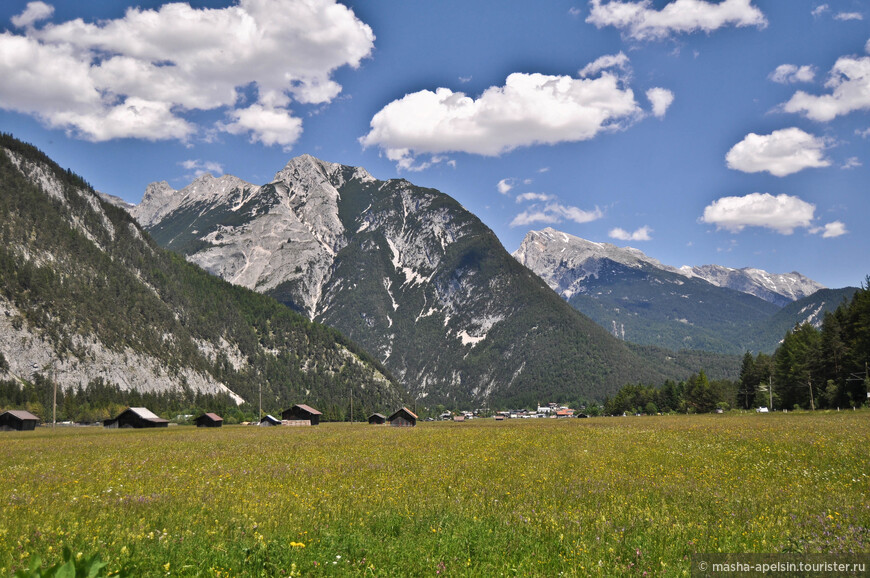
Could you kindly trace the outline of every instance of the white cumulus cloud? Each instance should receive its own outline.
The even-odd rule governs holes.
[[[830,8],[828,4],[822,4],[813,9],[811,13],[813,16],[817,18],[829,10]]]
[[[378,146],[386,152],[386,156],[400,165],[418,155],[457,152],[494,156],[525,146],[590,140],[601,132],[620,129],[640,116],[640,111],[631,88],[625,88],[616,76],[606,73],[595,79],[575,79],[567,76],[515,73],[507,77],[505,86],[487,88],[477,99],[445,88],[415,92],[388,104],[371,118],[371,131],[359,140],[363,146]]]
[[[841,166],[842,169],[849,169],[856,168],[862,166],[862,163],[858,157],[848,157]]]
[[[845,224],[839,221],[833,221],[835,222],[828,223],[822,227],[811,229],[810,232],[814,234],[821,234],[823,238],[835,238],[844,235],[848,233]]]
[[[50,18],[54,12],[54,7],[38,0],[27,4],[24,12],[11,18],[12,24],[19,28],[32,26],[35,23]]]
[[[793,113],[801,113],[812,120],[826,122],[858,110],[870,110],[870,57],[847,56],[839,58],[832,69],[825,86],[831,90],[830,94],[814,95],[801,91],[796,92],[789,101],[780,106],[783,111]],[[870,53],[870,40],[866,50]]]
[[[515,198],[517,203],[528,202],[545,202],[555,200],[554,196],[549,194],[543,193],[528,192],[519,195]]]
[[[220,175],[224,172],[222,164],[212,161],[203,161],[199,159],[190,159],[179,163],[182,167],[189,171],[193,171],[192,176],[195,177],[199,177],[205,174]]]
[[[254,104],[247,108],[234,110],[227,114],[233,122],[219,125],[221,129],[232,134],[250,134],[250,142],[260,142],[266,146],[281,145],[285,150],[290,148],[300,136],[302,131],[302,121],[287,110]]]
[[[731,196],[718,199],[706,207],[700,221],[736,233],[741,231],[746,227],[761,227],[770,229],[785,235],[791,235],[796,228],[809,228],[814,218],[815,205],[808,203],[797,197],[784,194],[774,196],[768,193],[752,193],[742,197]]]
[[[830,166],[831,162],[823,155],[827,145],[825,140],[793,127],[775,131],[768,135],[749,134],[740,142],[734,145],[725,157],[729,168],[749,173],[753,173],[766,171],[776,176],[781,177],[809,168]]]
[[[224,9],[192,8],[188,3],[169,3],[155,9],[129,8],[122,18],[91,23],[80,19],[34,28],[33,24],[51,14],[43,3],[33,2],[14,21],[26,30],[21,34],[0,32],[0,108],[34,116],[50,127],[62,128],[79,137],[94,141],[127,137],[152,139],[187,139],[201,129],[184,118],[188,111],[226,109],[237,122],[224,126],[238,130],[245,124],[258,125],[251,112],[235,111],[243,88],[255,87],[260,111],[272,111],[287,129],[290,102],[327,103],[338,95],[342,87],[331,78],[335,70],[344,66],[357,67],[373,50],[374,36],[369,26],[357,19],[352,11],[334,0],[241,0]],[[288,135],[275,135],[262,128],[251,134],[254,140],[287,146],[291,141]]]
[[[813,81],[815,76],[815,71],[814,67],[808,65],[800,66],[789,64],[784,64],[777,67],[773,73],[768,77],[773,81],[781,84],[802,83],[808,83]]]
[[[593,211],[588,211],[572,206],[568,206],[555,202],[544,205],[535,205],[524,211],[515,217],[510,224],[511,227],[522,226],[526,226],[535,223],[541,223],[556,224],[568,220],[580,224],[591,222],[599,219],[603,217],[603,213],[597,206]]]
[[[506,195],[515,185],[515,179],[511,178],[506,178],[500,180],[497,184],[497,189],[499,193]]]
[[[621,228],[615,228],[610,230],[608,234],[611,238],[624,241],[648,241],[652,239],[651,235],[652,229],[646,225],[632,232],[627,231]]]
[[[604,3],[600,0],[591,0],[591,11],[586,21],[598,27],[613,26],[619,29],[627,36],[636,40],[660,40],[678,33],[711,32],[725,26],[755,26],[763,28],[768,24],[763,13],[748,0],[724,0],[717,3],[700,0],[676,0],[667,4],[660,10],[654,10],[652,0],[632,2],[614,0]]]
[[[673,92],[667,89],[657,87],[649,89],[645,94],[652,105],[652,112],[655,117],[662,118],[664,117],[667,110],[673,102],[674,98]]]
[[[585,78],[596,75],[602,71],[615,68],[624,71],[628,69],[629,65],[629,59],[623,52],[613,55],[605,55],[588,64],[577,73],[581,78]]]
[[[835,15],[834,19],[841,21],[863,21],[863,14],[858,12],[840,12]]]

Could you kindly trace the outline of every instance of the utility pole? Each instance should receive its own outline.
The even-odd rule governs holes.
[[[259,398],[258,417],[258,421],[262,419],[262,382],[259,382]]]
[[[808,376],[808,384],[810,395],[811,406],[811,410],[814,411],[814,403],[813,392],[811,380]]]
[[[56,428],[56,419],[57,397],[57,386],[56,371],[56,367],[53,362],[52,369],[53,395],[53,419],[52,428]]]
[[[353,390],[351,386],[350,391],[350,423],[352,424],[354,420],[353,417]]]
[[[773,407],[772,396],[773,387],[772,372],[770,375],[769,381],[769,385],[768,389],[769,391],[769,405],[770,411],[773,411]]]

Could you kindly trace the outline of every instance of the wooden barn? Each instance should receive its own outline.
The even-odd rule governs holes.
[[[387,418],[383,414],[375,413],[368,417],[368,423],[374,425],[385,425]]]
[[[197,427],[221,427],[223,423],[223,418],[213,413],[206,413],[194,419],[194,421]]]
[[[276,426],[281,425],[281,421],[274,417],[270,415],[266,415],[260,420],[259,425],[262,426]]]
[[[411,427],[415,426],[418,418],[416,414],[415,414],[405,407],[403,407],[391,415],[388,419],[390,426],[399,427]]]
[[[167,427],[169,422],[168,420],[160,418],[145,407],[131,407],[124,411],[115,418],[104,420],[104,427],[109,428],[146,428]]]
[[[0,431],[32,431],[40,423],[40,419],[29,412],[22,410],[9,410],[0,413]]]
[[[282,420],[308,420],[312,426],[314,425],[318,425],[322,413],[319,411],[305,404],[298,404],[282,412]]]

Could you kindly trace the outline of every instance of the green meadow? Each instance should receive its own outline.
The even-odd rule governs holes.
[[[849,411],[760,415],[746,414],[427,423],[411,428],[326,423],[312,428],[231,426],[218,429],[106,430],[95,428],[46,429],[0,434],[0,504],[0,575],[10,575],[39,557],[45,566],[59,563],[64,547],[85,557],[98,554],[109,572],[140,576],[308,576],[353,574],[378,576],[603,575],[688,576],[691,554],[717,552],[870,553],[870,413]]]

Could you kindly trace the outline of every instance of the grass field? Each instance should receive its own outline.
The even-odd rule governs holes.
[[[148,576],[332,575],[337,574],[383,575],[683,575],[689,572],[689,555],[698,552],[870,552],[870,413],[839,413],[649,417],[428,423],[409,429],[327,423],[313,428],[227,427],[209,430],[178,426],[164,430],[40,429],[34,432],[0,434],[0,505],[0,574],[7,575],[39,555],[46,564],[57,562],[64,545],[87,556],[98,552],[110,570]]]

